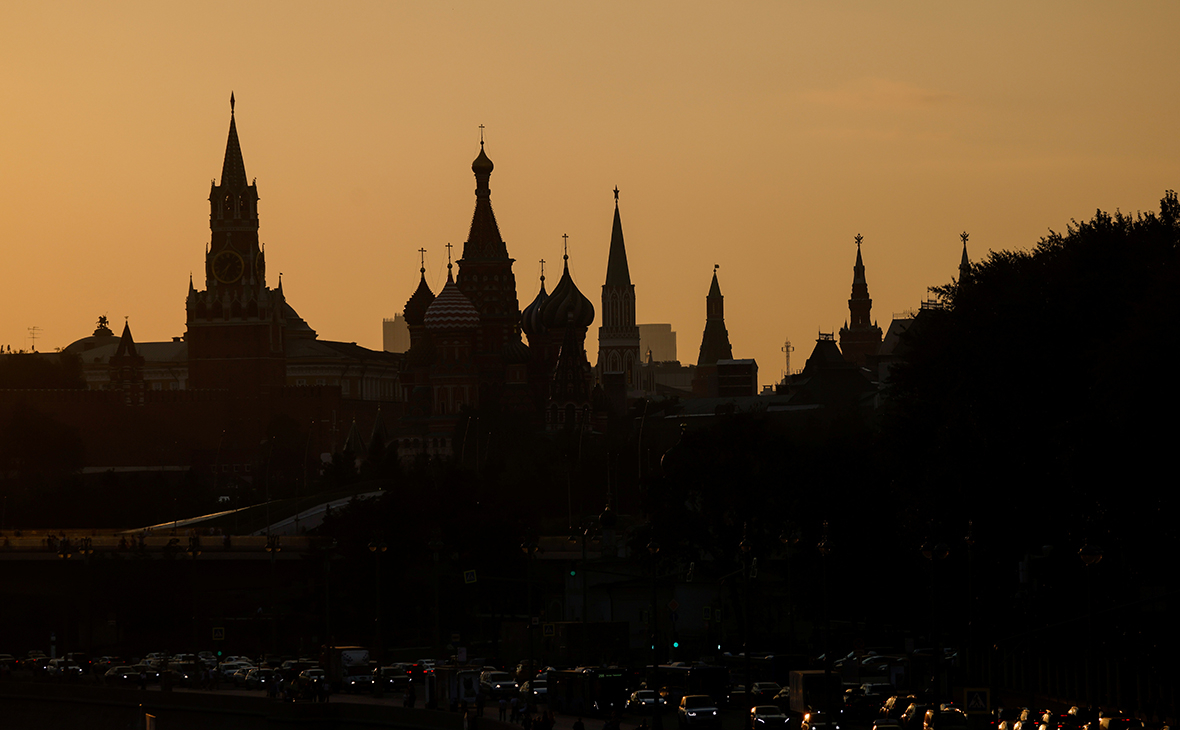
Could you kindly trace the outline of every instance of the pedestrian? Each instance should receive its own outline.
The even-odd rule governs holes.
[[[503,697],[501,697],[498,702],[498,719],[502,722],[506,721],[508,704],[506,699]]]
[[[478,717],[482,717],[484,712],[485,706],[485,697],[482,691],[478,691],[476,698],[476,713]]]
[[[146,690],[146,685],[147,679],[146,670],[141,669],[138,682],[140,690]]]
[[[578,717],[572,727],[572,730],[585,730],[585,727],[581,717]]]
[[[514,723],[518,722],[520,717],[519,698],[516,696],[512,696],[510,703],[510,720]]]
[[[407,708],[414,709],[416,702],[416,693],[414,687],[411,685],[408,690],[407,695]]]

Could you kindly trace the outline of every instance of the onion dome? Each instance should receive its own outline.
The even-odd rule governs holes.
[[[519,332],[517,338],[510,338],[502,350],[501,354],[505,365],[515,365],[528,364],[531,359],[531,354],[529,348],[519,338]]]
[[[483,143],[481,140],[481,148],[479,154],[472,164],[472,171],[477,177],[481,175],[490,175],[494,168],[493,163],[484,151]]]
[[[423,324],[426,313],[434,300],[435,296],[425,281],[424,267],[420,270],[421,276],[420,283],[414,293],[404,306],[403,315],[408,326],[419,326]]]
[[[521,326],[523,331],[531,341],[536,337],[544,335],[547,330],[541,318],[543,308],[549,297],[544,284],[545,276],[541,275],[541,287],[535,299],[522,311]]]
[[[566,255],[564,272],[558,284],[543,306],[541,314],[541,319],[544,326],[551,329],[572,326],[588,328],[594,319],[594,305],[578,289],[572,280],[568,267],[568,255]]]
[[[479,312],[467,297],[463,294],[454,280],[448,263],[448,279],[446,284],[427,309],[423,321],[428,331],[455,331],[475,329],[480,325]]]

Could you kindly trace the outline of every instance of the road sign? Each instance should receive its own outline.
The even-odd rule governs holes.
[[[677,600],[673,599],[668,602],[667,606],[669,611],[673,612],[677,611],[680,605]]]
[[[972,714],[984,714],[990,711],[990,693],[988,688],[964,688],[964,706],[967,713]]]
[[[223,641],[225,638],[225,631],[224,627],[214,627],[212,630],[212,640],[217,641]]]
[[[543,637],[550,637],[555,636],[555,625],[552,623],[545,623],[543,626]]]
[[[472,584],[477,582],[476,570],[466,570],[463,575],[465,584]]]
[[[712,611],[710,606],[705,606],[703,610],[703,618],[706,622],[712,620]]]
[[[456,633],[452,633],[451,638],[451,643],[454,644],[458,644],[460,640],[460,634]]]

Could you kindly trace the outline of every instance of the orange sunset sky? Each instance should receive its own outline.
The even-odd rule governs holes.
[[[680,360],[696,363],[712,266],[718,263],[734,356],[757,358],[762,384],[780,379],[785,338],[797,347],[791,367],[801,368],[818,331],[837,331],[847,317],[856,234],[861,232],[874,316],[882,327],[956,274],[964,229],[974,261],[991,249],[1032,247],[1041,235],[1103,210],[1155,210],[1165,189],[1180,186],[1180,2],[649,2],[571,2],[7,2],[0,6],[0,203],[6,275],[0,290],[0,344],[28,348],[28,327],[41,327],[37,348],[46,352],[89,334],[102,313],[144,342],[183,335],[189,273],[202,285],[210,179],[220,176],[233,90],[247,174],[259,183],[261,228],[272,287],[281,271],[287,299],[322,337],[381,348],[381,319],[399,312],[417,283],[419,247],[427,248],[427,278],[436,293],[446,277],[446,242],[462,245],[471,219],[479,124],[486,126],[493,204],[514,265],[521,307],[537,294],[538,259],[546,258],[551,288],[560,274],[561,234],[569,234],[571,270],[581,291],[599,306],[617,184],[640,323],[670,322],[678,333]],[[597,320],[586,345],[595,362]]]

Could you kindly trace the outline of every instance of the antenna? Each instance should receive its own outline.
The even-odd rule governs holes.
[[[791,354],[795,349],[788,337],[785,341],[784,346],[780,349],[785,355],[785,369],[783,377],[783,382],[788,383],[790,382],[791,374],[792,373],[790,364]]]
[[[27,329],[31,343],[31,351],[36,353],[36,341],[38,334],[43,330],[38,326],[32,326]]]

